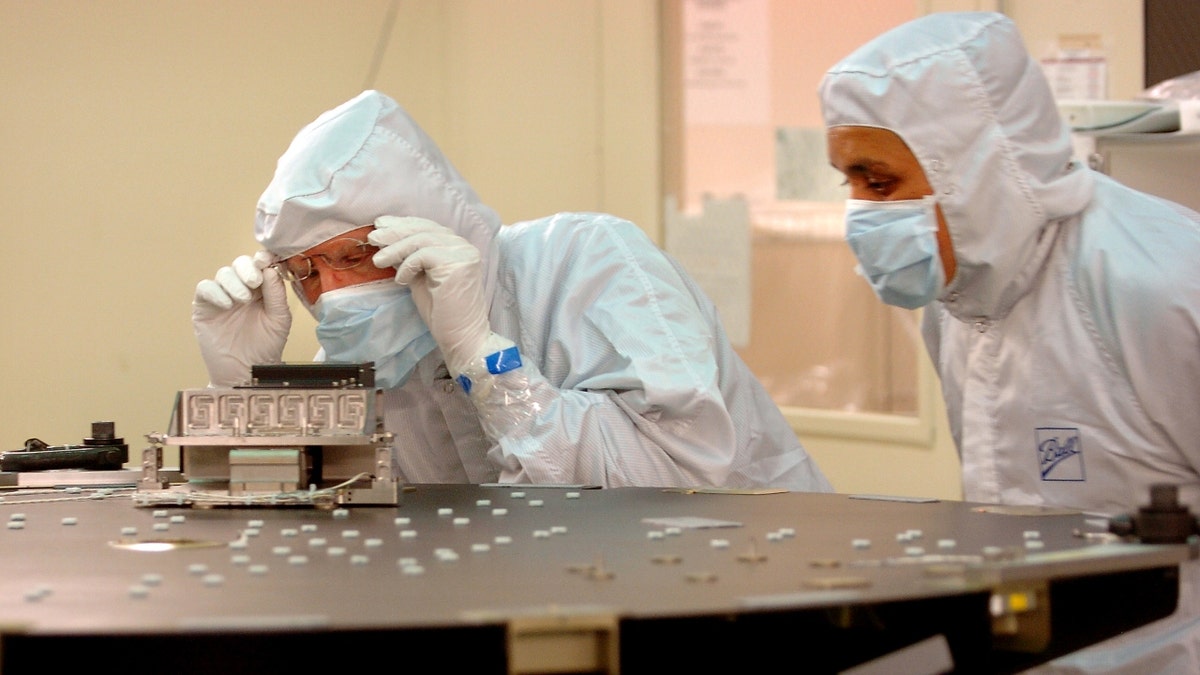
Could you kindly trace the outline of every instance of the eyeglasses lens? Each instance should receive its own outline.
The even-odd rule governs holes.
[[[287,280],[297,282],[306,280],[314,273],[312,259],[314,257],[320,258],[329,268],[342,271],[354,268],[362,264],[380,249],[365,242],[353,239],[345,239],[343,246],[334,252],[309,256],[303,254],[294,256],[284,261],[283,269]]]
[[[359,266],[380,249],[363,242],[355,240],[346,240],[352,242],[335,254],[324,255],[320,256],[333,270],[346,270]]]
[[[284,272],[284,276],[287,281],[298,282],[306,279],[312,274],[311,260],[308,256],[302,255],[298,255],[284,261],[282,268]]]

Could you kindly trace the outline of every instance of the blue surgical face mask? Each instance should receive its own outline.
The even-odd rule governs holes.
[[[922,307],[933,301],[944,286],[945,276],[938,250],[935,202],[931,196],[915,200],[877,201],[850,199],[846,200],[846,239],[859,262],[858,271],[867,279],[877,296],[887,304],[912,309]]]
[[[408,289],[388,278],[378,281],[341,288],[323,293],[312,307],[318,322],[316,333],[327,361],[339,363],[359,363],[373,360],[377,388],[394,388],[403,386],[419,361],[437,346],[419,313]]]

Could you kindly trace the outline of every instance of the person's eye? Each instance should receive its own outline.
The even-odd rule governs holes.
[[[364,251],[357,251],[344,255],[339,259],[340,267],[345,268],[354,267],[364,262],[371,255]]]
[[[875,177],[870,177],[865,182],[866,188],[872,192],[881,195],[886,195],[892,192],[896,183],[895,179]]]
[[[309,275],[310,269],[309,259],[305,257],[286,260],[283,266],[285,270],[295,279],[302,279]]]

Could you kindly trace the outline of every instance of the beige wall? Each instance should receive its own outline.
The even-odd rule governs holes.
[[[251,228],[255,204],[286,144],[304,123],[370,85],[394,96],[412,111],[484,197],[508,222],[570,208],[617,212],[657,233],[656,4],[637,0],[420,1],[232,0],[0,0],[0,177],[6,209],[0,236],[8,254],[1,349],[6,383],[0,391],[0,449],[16,449],[32,436],[53,443],[79,443],[94,421],[114,420],[118,434],[140,450],[146,433],[165,430],[176,390],[207,384],[192,332],[189,307],[194,285],[234,257],[255,249]],[[316,350],[311,318],[301,313],[285,356],[306,361]],[[388,38],[373,82],[369,82],[381,34]]]
[[[15,449],[32,436],[53,443],[74,443],[90,433],[91,421],[112,420],[136,453],[146,433],[165,430],[175,391],[207,383],[191,330],[189,306],[195,282],[254,246],[251,231],[254,204],[293,133],[321,112],[372,85],[394,96],[411,110],[484,197],[509,222],[565,209],[599,209],[634,219],[660,242],[659,3],[651,0],[358,0],[338,3],[325,0],[0,0],[0,176],[6,220],[0,227],[8,280],[0,294],[5,315],[0,346],[7,382],[0,391],[0,450]],[[927,367],[922,373],[927,416],[920,430],[884,426],[876,439],[842,433],[860,421],[796,418],[802,440],[843,491],[957,496],[957,466]],[[310,319],[301,312],[285,358],[306,361],[316,349]],[[927,0],[913,3],[917,9],[995,9],[998,2]],[[831,2],[851,25],[865,3]],[[1106,0],[1123,10],[1135,0]]]

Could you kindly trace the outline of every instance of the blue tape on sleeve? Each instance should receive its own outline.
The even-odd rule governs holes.
[[[483,357],[489,374],[500,374],[520,367],[522,363],[518,348],[514,346]],[[470,394],[472,387],[472,381],[464,374],[460,374],[457,379],[464,392]]]
[[[521,366],[522,364],[518,347],[514,346],[484,357],[488,372],[492,374],[499,374],[512,370]]]

